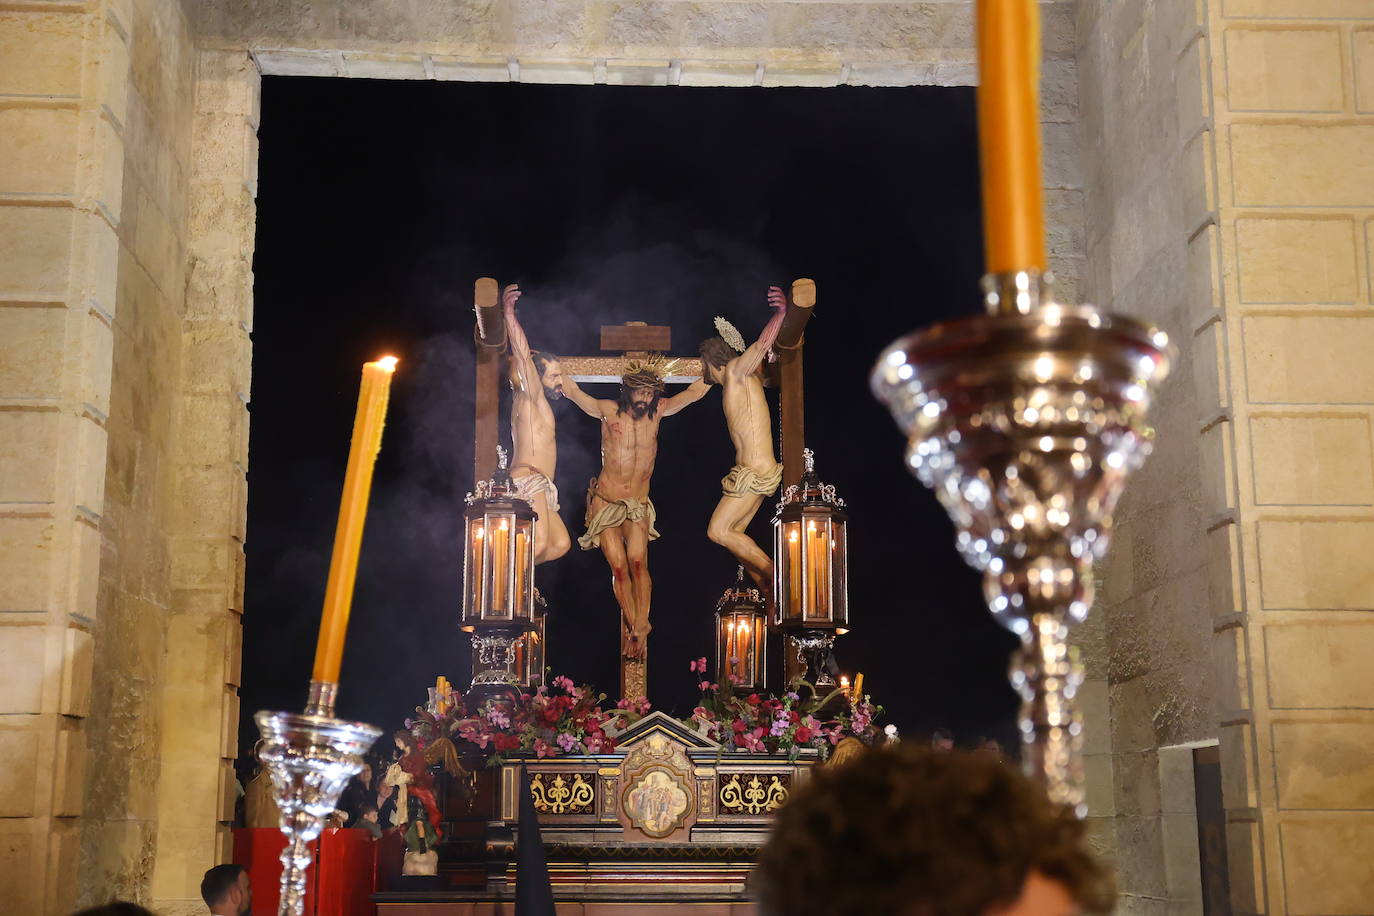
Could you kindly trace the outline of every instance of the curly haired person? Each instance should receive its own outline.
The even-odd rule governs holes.
[[[1110,912],[1116,898],[1112,877],[1087,849],[1084,824],[1069,811],[1052,804],[1036,784],[990,755],[895,745],[872,749],[840,766],[815,768],[811,778],[778,813],[770,839],[760,856],[754,877],[764,916],[849,916],[853,914],[895,914],[899,916],[1073,916]]]

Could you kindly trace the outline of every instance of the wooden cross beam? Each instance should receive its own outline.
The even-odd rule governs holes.
[[[671,326],[652,326],[642,322],[628,322],[621,325],[603,326],[600,330],[600,348],[604,353],[619,351],[621,356],[559,356],[563,373],[579,383],[620,383],[627,359],[647,356],[651,353],[667,353],[671,348]],[[671,384],[688,384],[701,378],[702,372],[699,357],[678,357],[675,372],[663,380]]]

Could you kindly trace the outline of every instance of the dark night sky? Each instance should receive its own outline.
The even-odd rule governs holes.
[[[264,82],[257,231],[242,748],[252,748],[255,709],[300,709],[308,680],[361,363],[389,351],[402,358],[374,486],[342,679],[340,714],[396,728],[441,672],[460,685],[469,678],[467,639],[459,632],[461,499],[472,483],[472,281],[485,274],[522,285],[521,315],[534,346],[559,353],[595,353],[599,326],[637,320],[673,325],[675,353],[692,355],[717,313],[732,319],[751,340],[766,319],[765,287],[808,275],[818,282],[819,299],[806,347],[807,438],[822,474],[850,502],[851,632],[836,647],[842,669],[865,671],[866,683],[904,733],[949,726],[964,740],[1009,729],[1016,701],[1004,678],[1012,638],[989,620],[975,574],[956,557],[949,523],[935,501],[903,468],[901,434],[867,389],[867,373],[880,349],[907,330],[976,309],[981,252],[972,89],[661,89],[266,78]],[[687,661],[711,653],[711,610],[734,574],[735,561],[704,534],[732,455],[717,392],[664,423],[653,492],[663,536],[649,551],[655,582],[649,694],[657,706],[686,713],[697,698]],[[618,615],[602,556],[575,547],[565,558],[539,568],[538,583],[550,602],[550,666],[614,693]],[[597,469],[597,424],[563,401],[557,405],[563,515],[574,537],[581,533],[582,492]],[[769,501],[750,530],[766,546]]]

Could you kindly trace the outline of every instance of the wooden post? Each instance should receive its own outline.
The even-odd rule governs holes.
[[[784,488],[799,483],[803,472],[804,427],[803,384],[803,361],[804,329],[812,314],[816,299],[816,286],[813,280],[802,278],[794,281],[786,312],[774,346],[779,358],[781,385],[782,460],[784,465]]]
[[[502,359],[507,343],[507,338],[497,281],[489,276],[476,280],[474,292],[476,363],[474,459],[474,483],[490,478],[496,470],[499,435],[499,405]]]
[[[816,299],[816,288],[814,280],[803,278],[794,281],[782,325],[774,345],[780,365],[781,401],[782,457],[784,467],[784,488],[798,484],[804,472],[804,448],[803,361],[804,329],[812,314]],[[790,686],[797,678],[804,676],[806,667],[790,637],[783,635],[784,683]]]

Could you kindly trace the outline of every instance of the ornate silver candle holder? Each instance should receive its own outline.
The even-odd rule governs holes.
[[[311,859],[309,844],[321,834],[327,816],[333,812],[343,788],[363,767],[363,756],[382,732],[372,725],[339,720],[332,717],[333,686],[312,682],[310,707],[316,714],[261,711],[254,716],[262,737],[259,757],[272,779],[273,796],[282,814],[281,828],[289,841],[281,856],[283,867],[278,916],[302,916],[307,872]]]
[[[1066,306],[1053,301],[1050,276],[1026,271],[986,277],[983,284],[990,314],[942,323],[900,339],[881,355],[871,378],[873,389],[909,436],[907,460],[915,476],[934,491],[956,525],[958,551],[984,575],[985,596],[995,618],[1024,641],[1013,661],[1010,679],[1024,700],[1020,718],[1026,771],[1044,784],[1051,798],[1085,814],[1081,753],[1081,722],[1073,701],[1083,676],[1066,643],[1070,625],[1085,619],[1093,600],[1091,564],[1107,550],[1113,511],[1128,476],[1149,454],[1151,432],[1145,423],[1152,392],[1168,371],[1171,351],[1165,334],[1137,320],[1103,314],[1089,306]]]

